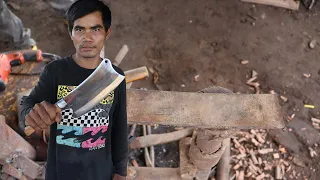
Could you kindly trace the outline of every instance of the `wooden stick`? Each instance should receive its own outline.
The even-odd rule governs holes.
[[[114,60],[114,63],[113,64],[117,66],[121,63],[124,58],[129,50],[128,46],[127,45],[123,45],[122,47],[116,56]]]
[[[311,118],[311,120],[312,122],[320,124],[320,120],[315,118]]]
[[[294,10],[298,10],[299,8],[299,3],[300,5],[299,1],[291,0],[243,0],[241,1],[248,2],[257,3],[262,4],[275,6],[279,7],[286,8]]]
[[[189,128],[178,131],[172,132],[173,133],[158,134],[154,134],[146,136],[138,137],[128,146],[131,148],[139,148],[148,147],[154,145],[162,144],[171,142],[176,141],[185,137],[192,135],[193,131],[193,129]]]
[[[259,164],[259,162],[256,157],[252,149],[249,153],[250,153],[251,157],[252,160],[254,164]]]
[[[152,163],[153,164],[151,161],[150,156],[148,149],[148,147],[144,147],[144,154],[147,167],[152,167]],[[143,135],[146,136],[147,134],[146,129],[146,125],[143,125]]]
[[[133,124],[132,126],[129,134],[131,135],[129,136],[134,136],[135,131],[137,126],[137,124]]]
[[[282,179],[281,169],[280,165],[278,165],[276,166],[275,175],[275,179],[278,179],[276,180],[281,179]]]
[[[134,159],[131,161],[134,167],[139,167],[139,166],[136,160]]]
[[[152,165],[152,167],[155,167],[155,157],[154,146],[150,146],[150,154]],[[147,127],[148,135],[151,135],[152,133],[151,127],[149,124]]]
[[[143,66],[144,67],[141,67],[129,70],[124,72],[126,79],[126,83],[128,83],[139,80],[144,78],[149,77],[149,73],[147,67]]]

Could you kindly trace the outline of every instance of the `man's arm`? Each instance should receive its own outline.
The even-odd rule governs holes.
[[[30,114],[29,113],[37,103],[42,103],[40,102],[45,101],[51,103],[52,103],[54,96],[54,86],[53,81],[54,77],[53,76],[50,72],[48,68],[48,64],[44,69],[40,76],[39,80],[37,84],[31,92],[30,95],[24,98],[23,99],[21,103],[20,122],[20,128],[24,129],[26,125],[25,122],[26,115]]]
[[[127,169],[128,147],[128,143],[127,122],[126,97],[126,82],[124,79],[123,81],[119,86],[119,93],[117,105],[116,104],[115,117],[113,123],[111,138],[112,157],[114,168],[114,174],[116,174],[114,178],[115,179],[119,179],[120,177],[118,175],[125,177],[127,174]],[[123,75],[124,75],[122,71],[121,73]]]

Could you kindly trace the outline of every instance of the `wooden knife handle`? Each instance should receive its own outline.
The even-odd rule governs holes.
[[[126,83],[128,83],[139,80],[145,78],[149,76],[149,73],[147,67],[144,66],[142,67],[130,70],[124,72],[126,79]]]
[[[27,136],[28,136],[32,135],[35,131],[31,126],[27,126],[24,130],[24,132],[26,135]]]

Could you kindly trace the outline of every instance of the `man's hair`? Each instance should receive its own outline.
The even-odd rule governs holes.
[[[84,16],[94,12],[99,11],[102,15],[102,19],[105,30],[106,32],[110,28],[112,19],[111,14],[109,7],[99,0],[78,0],[72,4],[66,13],[66,19],[68,23],[68,28],[70,33],[71,33],[74,25],[74,21]]]

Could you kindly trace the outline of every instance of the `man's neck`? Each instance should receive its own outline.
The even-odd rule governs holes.
[[[77,53],[72,56],[72,57],[75,62],[80,66],[87,69],[94,69],[98,67],[101,62],[101,59],[99,55],[95,56],[97,57],[89,58],[84,58],[80,56]]]

